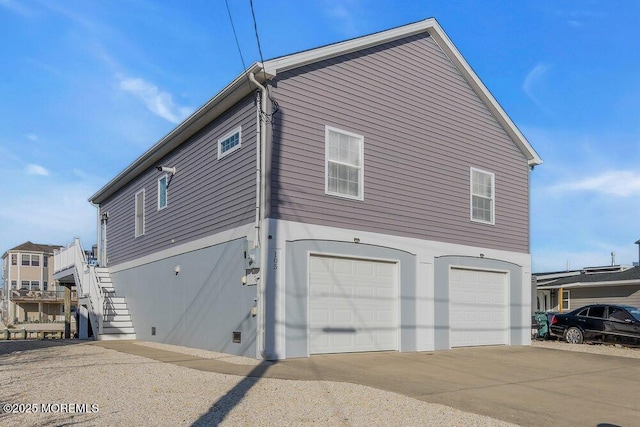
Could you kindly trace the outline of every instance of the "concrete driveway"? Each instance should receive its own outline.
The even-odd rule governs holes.
[[[313,356],[305,359],[294,359],[254,366],[233,365],[221,361],[199,358],[124,342],[98,342],[97,345],[195,369],[245,376],[302,380],[320,380],[350,382],[387,390],[432,403],[438,403],[525,426],[576,425],[585,426],[640,425],[640,359],[635,359],[580,353],[532,347],[492,347],[468,348],[426,353],[405,353],[387,352]]]

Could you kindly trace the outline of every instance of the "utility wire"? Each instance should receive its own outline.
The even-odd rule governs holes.
[[[233,21],[230,9],[228,0],[225,0],[227,10],[236,43],[240,56],[243,68],[243,71],[248,81],[250,86],[252,84],[249,77],[241,49],[236,31]]]
[[[266,112],[263,112],[264,118],[267,123],[270,123],[277,112],[279,108],[277,101],[272,98],[270,93],[269,86],[267,83],[267,79],[266,72],[264,65],[264,61],[259,36],[253,3],[253,0],[250,0],[250,4],[254,26],[254,30],[257,42],[262,68],[267,95],[272,104],[272,112],[269,116]]]
[[[253,21],[254,25],[254,29],[256,37],[258,48],[263,70],[265,80],[266,82],[266,72],[264,69],[264,61],[262,52],[261,47],[261,45],[258,33],[257,23],[253,4],[253,0],[250,0],[250,3]]]

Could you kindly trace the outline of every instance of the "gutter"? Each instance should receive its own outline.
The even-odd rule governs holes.
[[[99,204],[146,170],[199,131],[202,127],[216,118],[241,99],[251,93],[251,88],[246,76],[261,69],[258,63],[254,63],[250,67],[237,77],[216,95],[208,101],[169,133],[140,156],[97,192],[89,198],[90,202]]]
[[[628,286],[635,285],[640,286],[640,279],[632,279],[630,280],[607,281],[597,282],[576,282],[567,284],[557,285],[545,285],[537,287],[538,290],[550,290],[564,288],[566,289],[587,287],[610,286]]]

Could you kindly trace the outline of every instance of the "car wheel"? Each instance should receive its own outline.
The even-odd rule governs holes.
[[[571,344],[581,344],[583,341],[583,334],[581,330],[576,327],[572,327],[567,330],[565,334],[565,341]]]

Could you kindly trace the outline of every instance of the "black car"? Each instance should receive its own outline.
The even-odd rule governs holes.
[[[582,307],[567,313],[561,313],[553,315],[550,326],[550,335],[564,339],[569,343],[581,343],[585,341],[597,341],[601,342],[610,341],[637,344],[640,340],[640,309],[631,306],[623,305],[597,304]]]

